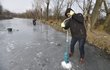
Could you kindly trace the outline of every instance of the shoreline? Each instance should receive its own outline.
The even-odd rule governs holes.
[[[8,16],[0,15],[0,20],[10,19],[14,18],[12,16]]]
[[[101,33],[95,30],[96,31],[93,31],[97,33],[97,37],[94,33],[90,32],[87,32],[87,44],[89,44],[99,49],[103,52],[107,54],[108,55],[110,55],[110,46],[109,48],[110,44],[108,43],[110,39],[109,37],[108,40],[105,36],[105,35],[101,35]],[[42,23],[45,24],[52,26],[53,28],[61,32],[65,32],[60,26],[61,21],[57,22],[59,21],[55,21],[53,22],[52,20],[44,21],[46,20],[41,20]],[[100,36],[102,37],[98,38],[100,34]],[[110,37],[110,35],[108,35],[106,36]],[[102,31],[102,33],[103,33],[103,32]],[[98,35],[98,33],[99,33],[99,34]]]

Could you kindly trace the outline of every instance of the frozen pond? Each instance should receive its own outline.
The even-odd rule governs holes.
[[[13,18],[15,19],[7,20],[0,20],[0,70],[64,70],[61,66],[60,64],[63,59],[63,56],[65,51],[65,47],[68,46],[69,46],[69,44],[65,42],[66,36],[65,34],[57,31],[51,27],[47,25],[43,24],[39,21],[36,21],[36,26],[33,26],[32,23],[32,19],[25,19]],[[76,45],[74,57],[73,56],[70,60],[72,61],[73,65],[73,66],[72,70],[109,70],[110,68],[110,59],[102,55],[101,54],[100,50],[97,49],[87,44],[85,44],[86,58],[85,56],[86,61],[85,64],[79,64],[79,57],[78,42]],[[13,30],[12,32],[8,32],[7,29],[8,28],[12,28]],[[69,42],[71,38],[72,37],[69,37]]]

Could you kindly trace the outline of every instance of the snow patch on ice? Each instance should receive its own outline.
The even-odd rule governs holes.
[[[42,52],[40,52],[36,54],[38,56],[36,57],[41,57],[42,56]]]
[[[10,42],[12,43],[9,42],[6,48],[7,52],[11,52],[11,50],[15,49],[14,45],[14,41]]]

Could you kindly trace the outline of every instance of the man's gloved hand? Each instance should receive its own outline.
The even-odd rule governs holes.
[[[63,21],[61,24],[62,29],[63,28],[65,27],[65,23]]]

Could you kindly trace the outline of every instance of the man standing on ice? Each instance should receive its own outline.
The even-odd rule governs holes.
[[[61,27],[65,29],[69,29],[70,28],[71,35],[72,37],[70,47],[69,57],[73,56],[74,51],[74,47],[77,41],[79,42],[79,46],[80,56],[80,63],[84,63],[84,54],[85,56],[84,46],[86,39],[86,30],[84,24],[84,18],[82,14],[80,13],[76,14],[71,8],[68,8],[65,13],[65,16],[68,18],[65,22],[61,24]]]

